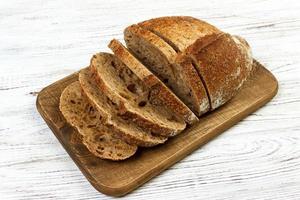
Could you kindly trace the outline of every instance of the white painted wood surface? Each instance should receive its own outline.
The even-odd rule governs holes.
[[[16,0],[0,0],[0,185],[0,199],[111,199],[109,197],[97,192],[87,181],[66,153],[38,113],[35,106],[36,92],[51,83],[87,65],[92,54],[99,51],[108,51],[107,44],[113,37],[121,39],[123,28],[130,24],[153,17],[168,15],[189,15],[207,20],[226,31],[244,36],[252,46],[255,57],[274,73],[280,84],[278,95],[267,105],[202,148],[192,154],[160,175],[125,197],[133,199],[300,199],[300,5],[297,0],[285,1],[254,0],[204,1],[187,0],[163,1],[139,1],[133,0],[105,1],[53,0],[49,1],[35,0],[20,1]]]

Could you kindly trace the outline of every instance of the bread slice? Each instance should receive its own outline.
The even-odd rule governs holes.
[[[114,55],[106,53],[101,53],[94,55],[91,61],[91,70],[95,73],[96,81],[102,92],[119,107],[118,114],[123,117],[130,119],[139,126],[146,130],[150,131],[154,134],[165,136],[173,136],[185,129],[186,124],[175,115],[163,106],[155,104],[151,101],[151,92],[135,74]]]
[[[178,56],[176,51],[171,46],[158,36],[151,32],[137,25],[133,25],[125,28],[124,35],[125,41],[128,48],[136,57],[140,59],[145,66],[146,66],[156,75],[179,97],[195,114],[199,116],[204,113],[205,113],[210,109],[209,100],[201,80],[196,70],[189,59],[184,59],[186,57]]]
[[[170,90],[167,86],[149,70],[136,58],[117,40],[112,40],[109,45],[109,46],[118,58],[132,71],[140,78],[149,89],[151,91],[152,99],[162,105],[167,107],[170,111],[175,113],[183,119],[188,123],[191,124],[199,120],[194,113]]]
[[[83,136],[83,142],[88,149],[92,153],[96,156],[100,158],[112,160],[123,160],[130,157],[135,154],[138,146],[128,144],[122,140],[114,137],[113,134],[114,130],[110,129],[110,127],[102,124],[100,119],[101,119],[100,113],[95,110],[81,94],[81,89],[78,80],[65,88],[60,98],[60,109],[63,115],[68,122],[77,129],[79,133]]]
[[[152,19],[139,23],[138,25],[156,34],[162,38],[174,48],[177,52],[181,52],[185,50],[189,46],[193,44],[196,40],[200,39],[205,36],[214,33],[216,34],[222,32],[212,25],[208,23],[198,19],[192,17],[186,16],[172,16],[170,17],[161,17]]]
[[[86,96],[89,101],[96,109],[101,114],[103,123],[108,125],[114,132],[117,137],[122,139],[130,144],[134,144],[139,146],[148,147],[157,145],[165,142],[167,139],[166,137],[156,136],[152,135],[150,131],[143,130],[136,125],[134,121],[122,119],[118,114],[118,106],[105,95],[100,89],[97,85],[94,79],[92,72],[88,69],[82,69],[79,74],[79,79],[81,87],[83,91],[84,96]]]
[[[211,34],[213,35],[208,35],[198,40],[184,51],[184,54],[192,59],[198,72],[201,76],[209,95],[211,103],[211,108],[212,110],[217,108],[225,103],[235,95],[238,90],[243,84],[249,75],[252,69],[252,57],[251,50],[247,42],[240,37],[232,36],[229,34]]]

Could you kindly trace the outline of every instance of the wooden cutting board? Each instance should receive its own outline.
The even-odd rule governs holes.
[[[81,141],[76,130],[75,130],[67,124],[59,110],[59,98],[64,88],[71,83],[78,80],[78,73],[73,74],[50,85],[43,89],[39,94],[37,98],[37,108],[40,113],[50,128],[82,172],[93,186],[99,191],[108,195],[118,196],[122,196],[143,184],[189,154],[241,120],[271,100],[277,92],[278,88],[278,83],[274,76],[266,69],[262,65],[255,61],[254,63],[256,70],[252,77],[246,82],[238,94],[229,102],[217,110],[202,117],[199,123],[189,128],[183,133],[171,139],[162,145],[148,149],[142,148],[131,158],[124,161],[115,162],[100,159],[90,154]]]

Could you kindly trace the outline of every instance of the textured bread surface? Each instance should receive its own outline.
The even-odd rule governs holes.
[[[178,79],[177,84],[180,85],[177,90],[174,91],[182,98],[182,100],[198,115],[196,116],[200,116],[210,110],[210,104],[207,92],[206,91],[205,87],[197,71],[194,67],[191,59],[185,56],[182,56],[178,55],[176,59],[176,62],[173,64],[178,71],[178,77],[183,77],[180,79]]]
[[[191,57],[198,72],[201,76],[210,98],[212,110],[218,108],[232,98],[243,84],[249,75],[252,69],[252,57],[250,48],[246,41],[240,37],[232,36],[229,34],[220,34],[218,35],[215,34],[206,36],[207,38],[202,38],[198,40],[192,45],[185,50],[184,55]]]
[[[166,136],[174,135],[185,129],[185,125],[184,121],[180,121],[176,115],[164,107],[158,104],[153,104],[149,98],[151,97],[150,91],[136,75],[114,55],[106,53],[100,53],[93,56],[91,63],[91,70],[95,73],[96,81],[101,90],[105,95],[119,107],[118,114],[123,117],[130,119],[139,126],[156,134]]]
[[[233,36],[224,33],[215,27],[201,20],[190,17],[182,16],[176,17],[164,17],[152,19],[139,23],[138,25],[158,35],[177,51],[178,55],[175,63],[180,63],[180,60],[187,63],[188,57],[192,59],[192,64],[197,71],[208,97],[211,111],[222,105],[233,97],[242,85],[249,75],[252,69],[252,57],[250,48],[245,40],[238,36]]]
[[[133,55],[129,52],[127,48],[123,46],[120,42],[116,40],[112,40],[109,45],[109,46],[118,58],[132,71],[140,78],[149,89],[151,94],[151,98],[156,99],[154,100],[167,108],[174,113],[179,117],[183,119],[188,123],[192,124],[198,120],[195,114],[175,95],[161,80],[146,67]]]
[[[86,99],[86,98],[81,95],[81,89],[78,81],[73,83],[66,87],[61,96],[60,101],[60,109],[63,115],[68,122],[74,127],[75,127],[82,136],[82,140],[85,145],[90,152],[96,156],[103,159],[118,160],[123,160],[130,157],[135,153],[137,149],[137,145],[131,145],[118,138],[114,137],[113,131],[115,131],[109,127],[101,123],[101,114],[90,105]]]
[[[196,114],[199,116],[209,110],[209,101],[204,87],[196,70],[189,59],[183,59],[183,57],[178,56],[176,51],[167,43],[161,38],[155,34],[137,25],[133,25],[126,28],[124,32],[124,36],[126,44],[129,50],[148,68],[162,81]]]
[[[178,52],[183,51],[189,46],[193,44],[196,40],[200,39],[204,36],[209,35],[213,33],[220,33],[221,31],[212,25],[206,22],[192,17],[186,16],[173,16],[169,17],[161,17],[148,20],[137,24],[144,28],[151,31],[156,34],[162,38],[167,42]]]
[[[253,61],[250,47],[246,40],[239,36],[235,36],[225,33],[204,21],[185,16],[177,16],[173,17],[163,17],[152,19],[127,27],[124,31],[124,38],[128,49],[117,40],[113,39],[108,45],[115,54],[99,53],[93,56],[89,68],[81,70],[79,74],[79,82],[70,85],[62,94],[60,108],[68,122],[75,127],[82,136],[84,143],[91,153],[101,158],[116,160],[126,159],[135,153],[137,146],[149,147],[164,143],[168,138],[182,132],[188,124],[192,124],[199,121],[198,116],[222,106],[234,96],[253,71],[252,66]]]
[[[95,107],[97,111],[106,115],[105,120],[101,120],[110,127],[114,132],[116,137],[120,138],[130,144],[134,144],[139,146],[148,147],[157,145],[166,142],[167,138],[159,136],[155,136],[149,131],[139,128],[135,123],[135,122],[130,119],[124,119],[118,115],[118,106],[105,95],[100,89],[95,81],[93,76],[95,76],[89,69],[85,69],[80,72],[79,76],[79,80],[84,94],[88,99],[91,104]]]

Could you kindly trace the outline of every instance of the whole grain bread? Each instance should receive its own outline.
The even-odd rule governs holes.
[[[148,68],[174,92],[195,114],[199,116],[204,113],[205,113],[210,109],[209,100],[207,94],[200,78],[196,70],[189,59],[184,59],[186,57],[178,56],[176,51],[167,43],[161,38],[148,30],[144,29],[137,25],[133,25],[126,28],[124,32],[124,39],[129,50]],[[113,46],[111,41],[111,46]]]
[[[185,120],[186,122],[191,124],[199,120],[194,113],[170,90],[166,85],[147,68],[136,58],[130,53],[126,47],[122,45],[118,40],[112,40],[109,45],[109,46],[117,57],[133,72],[142,80],[145,85],[149,88],[151,96],[150,98],[157,104],[164,106],[181,118]]]
[[[197,70],[201,77],[210,97],[212,111],[225,103],[233,97],[252,71],[252,57],[251,50],[247,42],[242,37],[232,36],[229,34],[210,34],[198,40],[192,45],[191,45],[182,53],[186,56],[192,59]]]
[[[152,103],[150,98],[152,95],[148,87],[124,64],[114,55],[106,53],[100,53],[93,56],[91,60],[91,70],[95,73],[96,81],[101,90],[108,97],[119,107],[119,115],[132,120],[139,126],[156,134],[164,136],[173,136],[185,129],[186,124],[175,115],[163,106]]]
[[[140,26],[158,35],[168,43],[178,52],[184,51],[188,46],[192,45],[195,41],[200,39],[205,36],[214,33],[216,34],[222,32],[212,25],[204,21],[188,16],[172,16],[170,17],[161,17],[147,20],[138,24]]]
[[[177,51],[178,55],[175,63],[178,63],[178,59],[186,62],[186,60],[192,59],[192,65],[194,65],[203,84],[209,99],[211,110],[213,110],[227,102],[238,90],[249,75],[252,68],[252,59],[250,47],[244,39],[224,33],[215,27],[201,20],[190,17],[182,16],[176,17],[163,17],[149,20],[139,23],[138,25],[158,35],[174,48]],[[198,52],[202,52],[198,58],[195,56]],[[221,45],[219,41],[224,41]],[[227,40],[223,38],[232,38]],[[210,63],[211,59],[214,63]],[[234,75],[234,70],[237,73]]]
[[[111,128],[114,132],[115,137],[120,138],[130,144],[134,144],[139,146],[148,147],[157,145],[165,142],[168,139],[165,137],[155,136],[149,131],[139,128],[135,123],[135,122],[129,119],[125,119],[121,118],[118,114],[118,106],[106,96],[98,86],[94,79],[95,79],[94,74],[88,69],[82,69],[79,74],[79,79],[83,94],[96,109],[101,114],[102,118],[101,120],[103,124],[105,124]]]
[[[136,153],[137,147],[136,145],[131,145],[118,138],[114,137],[114,130],[107,126],[101,123],[101,114],[95,110],[81,94],[81,89],[78,80],[65,88],[60,98],[60,109],[63,115],[68,122],[74,127],[75,127],[82,136],[82,140],[85,145],[90,152],[96,156],[103,159],[116,160],[123,160],[130,157]]]

